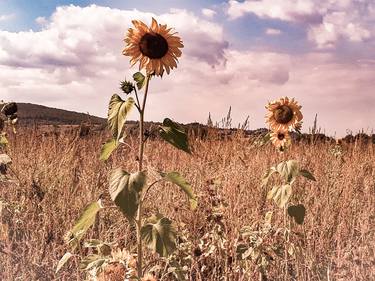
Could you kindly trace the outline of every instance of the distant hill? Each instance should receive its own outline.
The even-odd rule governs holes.
[[[22,125],[31,125],[35,124],[42,125],[79,125],[84,122],[90,121],[90,123],[95,124],[101,125],[106,124],[106,119],[90,115],[84,113],[80,113],[71,111],[48,107],[40,105],[27,103],[18,103],[18,111],[19,123]]]

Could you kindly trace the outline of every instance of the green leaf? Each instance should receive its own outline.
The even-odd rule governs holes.
[[[117,143],[121,137],[121,135],[127,116],[132,108],[135,102],[133,98],[129,97],[126,101],[122,100],[121,97],[116,94],[114,94],[111,98],[109,106],[108,117],[108,125],[112,133],[114,139],[115,139]]]
[[[64,254],[64,255],[59,261],[57,265],[55,273],[58,273],[60,270],[68,261],[73,255],[70,253],[68,252]]]
[[[141,234],[142,238],[148,247],[152,250],[157,253],[162,257],[166,257],[173,253],[176,248],[176,233],[172,225],[171,220],[159,214],[158,215],[150,217],[145,225],[141,228]]]
[[[272,198],[279,207],[282,208],[286,205],[290,198],[292,194],[292,188],[290,184],[284,184],[286,185],[278,186],[274,186],[267,196],[267,199],[271,199]]]
[[[164,118],[163,124],[159,129],[159,133],[162,138],[177,148],[182,150],[190,154],[191,152],[188,143],[188,139],[187,134],[186,134],[184,129],[178,124],[174,122],[170,119],[166,118],[165,120]]]
[[[120,168],[118,168],[112,172],[110,179],[110,185],[109,190],[111,198],[120,209],[130,222],[133,220],[138,208],[140,200],[140,193],[146,184],[146,176],[145,172],[138,172],[130,174]]]
[[[74,249],[78,244],[78,243],[82,238],[89,228],[94,224],[96,215],[102,207],[101,206],[101,200],[99,199],[98,201],[90,203],[84,210],[79,218],[76,222],[72,229],[66,234],[65,238],[66,242],[72,246]]]
[[[293,205],[288,207],[287,211],[289,216],[293,217],[296,223],[301,225],[303,224],[306,212],[304,205],[300,204],[296,205]]]
[[[192,189],[191,185],[177,172],[173,171],[168,173],[159,172],[160,174],[165,180],[175,184],[181,188],[189,198],[190,204],[192,210],[196,209],[198,203],[197,198]]]
[[[137,85],[137,87],[140,91],[141,90],[145,84],[146,80],[146,77],[140,72],[138,72],[133,75],[134,82],[135,81]]]
[[[300,175],[310,180],[315,181],[316,181],[315,177],[307,170],[302,169],[302,170],[299,171],[299,175]]]
[[[104,161],[108,160],[108,159],[114,150],[118,147],[118,142],[114,139],[112,139],[108,141],[102,146],[100,154],[100,160]]]

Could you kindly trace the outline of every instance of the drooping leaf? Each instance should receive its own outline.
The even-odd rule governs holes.
[[[130,174],[120,168],[118,168],[112,172],[110,179],[110,185],[109,190],[111,198],[129,220],[133,220],[138,208],[140,200],[140,193],[145,185],[146,183],[146,174],[143,172],[139,172]]]
[[[5,135],[6,134],[0,134],[0,148],[3,148],[7,146],[8,145],[8,141]]]
[[[291,195],[292,195],[292,188],[290,184],[287,184],[279,186],[274,186],[273,188],[268,194],[267,198],[270,199],[272,198],[279,207],[282,208],[286,205],[289,200]]]
[[[299,166],[297,161],[295,160],[287,160],[289,161],[282,162],[279,164],[278,164],[276,168],[279,174],[285,179],[286,183],[292,183],[298,175],[299,173]]]
[[[192,189],[191,185],[177,172],[173,171],[173,172],[166,173],[160,172],[160,175],[166,180],[170,182],[175,184],[181,188],[189,198],[190,204],[192,210],[196,209],[198,203],[197,198]]]
[[[112,139],[108,141],[102,146],[100,156],[100,160],[104,161],[108,160],[108,159],[114,150],[118,147],[118,142],[114,139]]]
[[[173,253],[176,248],[176,233],[172,225],[172,222],[167,218],[159,214],[158,215],[150,217],[142,228],[141,233],[142,238],[148,247],[153,251],[157,253],[162,257],[166,257]]]
[[[305,170],[303,169],[299,171],[299,174],[304,177],[310,180],[315,181],[316,181],[316,180],[312,173],[307,170]]]
[[[90,254],[81,260],[80,267],[80,269],[88,271],[89,270],[94,268],[98,268],[107,260],[100,255],[94,254]]]
[[[90,227],[94,224],[96,215],[100,211],[101,207],[101,200],[99,199],[98,201],[90,203],[84,210],[80,216],[71,230],[66,234],[65,238],[66,242],[75,248],[78,244],[78,243],[82,238]]]
[[[58,273],[60,270],[68,261],[73,255],[70,253],[68,252],[63,255],[63,256],[59,261],[57,265],[55,273]]]
[[[288,207],[287,211],[288,215],[292,217],[295,221],[296,223],[301,225],[303,224],[306,213],[306,209],[305,209],[304,205],[300,204],[296,205],[293,205]]]
[[[266,171],[262,177],[262,182],[261,186],[264,187],[268,184],[270,177],[276,172],[278,171],[274,168],[276,167],[272,167]]]
[[[129,97],[126,101],[122,100],[121,97],[116,94],[114,94],[111,98],[109,106],[108,117],[108,125],[112,133],[114,139],[118,142],[121,137],[121,135],[127,116],[132,108],[135,102],[133,98]]]
[[[182,150],[190,154],[191,153],[188,142],[188,137],[184,129],[178,124],[174,122],[171,119],[167,118],[163,120],[163,125],[159,127],[159,133],[162,138],[177,148]]]
[[[280,187],[281,186],[273,186],[273,188],[268,192],[267,197],[268,200],[273,199],[275,195],[278,191]]]
[[[140,72],[138,72],[133,75],[134,82],[135,81],[137,85],[137,87],[140,91],[141,90],[145,84],[146,80],[146,77]]]

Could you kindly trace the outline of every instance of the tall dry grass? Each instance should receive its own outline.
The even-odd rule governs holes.
[[[260,178],[268,167],[281,161],[286,157],[296,159],[316,176],[317,182],[310,182],[300,178],[296,184],[297,200],[307,207],[307,215],[304,225],[292,227],[302,237],[297,241],[304,250],[294,259],[290,258],[287,280],[375,280],[375,154],[373,145],[352,145],[344,148],[343,157],[336,157],[330,153],[332,144],[294,145],[286,156],[280,156],[273,147],[254,148],[248,139],[237,137],[230,140],[192,141],[194,152],[193,156],[180,152],[160,141],[149,141],[146,146],[146,166],[166,171],[179,170],[190,182],[199,196],[199,207],[195,212],[190,211],[186,198],[174,187],[167,184],[159,186],[151,194],[151,203],[145,206],[146,213],[156,210],[173,219],[191,242],[187,245],[191,255],[189,272],[191,280],[259,280],[259,272],[252,263],[246,264],[246,273],[240,270],[241,263],[236,257],[236,246],[239,230],[246,225],[257,227],[267,211],[275,210],[273,225],[282,226],[282,214],[271,201],[266,200],[267,190],[260,188]],[[98,134],[80,138],[74,134],[41,136],[37,130],[22,132],[11,139],[10,155],[13,159],[11,176],[16,180],[10,183],[0,183],[0,197],[2,201],[0,244],[0,280],[84,280],[76,258],[59,275],[54,273],[57,262],[68,249],[64,243],[63,237],[87,203],[102,197],[106,206],[113,206],[108,195],[108,174],[113,167],[121,166],[130,171],[135,170],[137,165],[135,145],[137,140],[128,139],[129,147],[125,146],[106,163],[98,161],[99,148],[107,136]],[[116,208],[109,208],[100,213],[95,225],[88,233],[86,238],[97,238],[109,242],[115,242],[118,247],[133,247],[135,239],[128,223]],[[283,280],[284,260],[275,256],[263,280]],[[198,246],[203,244],[212,251],[212,255],[200,251]],[[277,245],[282,243],[276,238],[268,242]],[[156,257],[148,256],[147,260],[153,265]],[[172,280],[169,276],[163,280]]]

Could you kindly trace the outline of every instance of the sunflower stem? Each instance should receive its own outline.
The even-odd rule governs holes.
[[[144,115],[147,97],[149,86],[150,75],[147,75],[146,79],[145,92],[142,105],[139,110],[140,114],[140,118],[139,122],[140,126],[139,135],[139,145],[138,166],[138,171],[141,172],[143,168],[143,163],[144,143]],[[140,201],[139,206],[137,212],[136,220],[137,236],[137,272],[138,278],[143,278],[143,268],[142,263],[143,259],[142,242],[141,234],[142,222],[142,201]],[[137,92],[136,91],[136,96],[139,104]]]
[[[138,95],[137,89],[134,87],[134,89],[136,100],[136,105],[135,103],[137,110],[138,108],[139,113],[141,113],[141,106]]]

